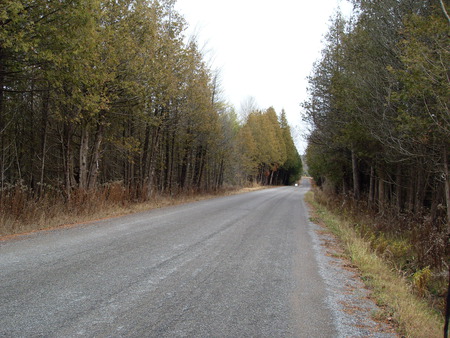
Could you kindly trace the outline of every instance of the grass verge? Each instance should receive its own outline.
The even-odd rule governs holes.
[[[306,197],[307,203],[312,207],[314,222],[324,225],[342,241],[346,253],[361,272],[362,278],[366,284],[372,291],[373,298],[380,307],[381,311],[373,315],[379,320],[390,318],[397,325],[399,334],[408,337],[443,337],[444,318],[411,292],[411,288],[406,281],[397,274],[391,267],[372,251],[369,243],[358,234],[350,223],[338,215],[331,212],[314,200],[314,192],[309,192]]]

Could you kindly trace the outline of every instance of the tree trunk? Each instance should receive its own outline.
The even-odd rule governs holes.
[[[279,176],[280,170],[278,170],[274,173],[274,177],[273,181],[275,185],[279,185],[280,184],[279,180]]]
[[[429,173],[428,173],[424,170],[422,165],[419,165],[416,171],[417,179],[416,191],[414,204],[414,208],[415,212],[420,212],[423,210],[424,204],[425,195],[429,177]]]
[[[374,168],[372,165],[370,168],[370,172],[369,189],[369,193],[368,199],[369,205],[372,205],[374,200],[375,182],[374,172]]]
[[[1,191],[4,191],[5,180],[6,162],[4,134],[5,132],[4,109],[4,75],[5,69],[3,61],[3,50],[0,45],[0,176],[1,180],[0,185]]]
[[[383,167],[378,170],[379,181],[378,184],[378,199],[379,211],[383,213],[384,209],[386,201],[385,182],[385,175]]]
[[[174,131],[176,130],[172,131],[171,142],[171,149],[170,154],[171,152],[170,161],[170,166],[171,170],[169,172],[169,177],[168,188],[170,193],[172,193],[173,183],[173,178],[176,177],[175,166],[175,138],[176,132]]]
[[[407,209],[410,213],[414,211],[414,205],[415,187],[417,178],[416,176],[416,172],[415,168],[411,167],[410,168],[410,173],[408,186],[407,193]]]
[[[73,169],[73,163],[72,140],[72,135],[73,131],[72,124],[66,123],[64,126],[62,148],[63,152],[64,164],[64,174],[67,199],[70,200],[72,187],[76,185],[74,184]]]
[[[443,152],[444,172],[445,186],[445,190],[447,209],[447,229],[449,235],[450,233],[450,177],[448,159],[448,155],[446,147],[444,146]]]
[[[86,126],[84,125],[82,126],[81,137],[79,156],[79,189],[86,190],[88,186],[88,164],[89,142],[89,133]]]
[[[194,146],[191,146],[189,150],[189,153],[187,163],[187,174],[185,186],[188,188],[189,188],[193,187],[194,177],[194,173],[196,162],[195,164]]]
[[[189,149],[185,148],[184,153],[183,159],[182,159],[180,175],[179,182],[181,189],[184,189],[187,175],[188,165],[188,150]]]
[[[27,186],[31,187],[36,192],[36,183],[37,183],[35,178],[36,170],[35,160],[38,156],[36,144],[35,139],[36,139],[35,116],[35,94],[34,89],[35,83],[31,80],[29,97],[29,107],[30,105],[29,114],[29,119],[28,123],[30,124],[30,131],[28,136],[26,137],[28,140],[27,144],[23,147],[28,155],[24,159],[24,164],[28,161],[28,170],[26,165],[24,165],[24,176],[27,177],[28,176],[27,182]]]
[[[196,185],[199,190],[200,190],[203,177],[205,164],[206,160],[207,146],[203,147],[204,146],[200,146],[198,151],[198,155],[196,167]]]
[[[448,278],[448,284],[446,302],[445,319],[444,330],[444,338],[448,338],[449,336],[450,316],[450,267],[449,265]]]
[[[148,169],[149,163],[148,165],[149,159],[148,161],[149,156],[150,140],[150,125],[147,123],[145,131],[145,135],[143,149],[142,159],[140,171],[141,171],[140,183],[141,187],[141,191],[145,190],[144,189],[144,186],[148,178]]]
[[[169,141],[170,137],[169,136],[169,132],[170,131],[166,130],[164,140],[165,138],[164,147],[165,145],[164,165],[163,169],[164,173],[164,179],[162,185],[164,191],[166,191],[169,189],[169,185],[171,169],[171,165],[170,161],[171,157],[171,144]]]
[[[39,194],[42,195],[44,186],[44,178],[46,161],[47,143],[47,137],[49,105],[49,98],[50,94],[48,90],[45,94],[43,101],[42,113],[41,126],[41,156],[40,177]]]
[[[99,172],[100,164],[99,165],[100,159],[100,153],[102,141],[103,139],[104,125],[100,122],[97,127],[97,129],[94,146],[92,159],[90,165],[88,185],[88,189],[94,189],[96,186]]]
[[[147,189],[147,198],[149,198],[153,195],[154,189],[154,179],[156,166],[156,162],[158,154],[159,143],[160,135],[160,127],[156,127],[154,131],[152,139],[152,143],[150,155],[149,168],[148,172]]]
[[[351,151],[352,161],[353,183],[353,192],[355,200],[359,200],[360,198],[360,185],[358,164],[358,160],[354,150]]]
[[[223,185],[224,167],[224,162],[223,157],[220,162],[219,172],[218,176],[217,183],[216,187],[219,188]]]
[[[397,212],[401,212],[403,210],[403,206],[402,191],[403,191],[402,187],[403,183],[402,176],[402,169],[400,165],[397,166],[396,175],[396,185],[395,189],[396,199],[396,204]]]
[[[269,185],[272,185],[273,184],[273,180],[274,170],[271,170],[270,173]]]

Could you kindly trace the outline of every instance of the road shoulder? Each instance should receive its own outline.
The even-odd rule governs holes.
[[[332,310],[334,322],[340,337],[398,337],[393,324],[375,320],[374,318],[381,310],[371,298],[370,291],[365,286],[361,278],[360,272],[351,262],[344,253],[342,245],[336,237],[324,226],[315,220],[315,222],[310,221],[310,235],[312,239],[320,274],[327,286],[327,305]],[[307,211],[312,214],[311,206],[307,205]]]

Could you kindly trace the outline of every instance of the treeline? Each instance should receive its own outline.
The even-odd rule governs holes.
[[[445,252],[450,214],[449,162],[450,144],[450,84],[449,80],[450,58],[450,20],[443,1],[404,0],[387,0],[383,1],[353,0],[355,15],[346,21],[339,13],[333,19],[326,38],[326,46],[309,79],[309,98],[304,104],[306,120],[313,126],[307,151],[308,170],[318,184],[336,193],[352,197],[380,213],[391,213],[404,220],[405,216],[427,225],[427,231],[419,236],[426,238],[429,252],[434,252],[438,246]],[[412,231],[407,222],[399,222],[396,231]]]
[[[0,196],[3,200],[19,186],[26,189],[34,197],[39,198],[47,193],[56,191],[69,201],[75,191],[91,191],[110,183],[119,182],[134,200],[144,200],[156,193],[176,194],[185,191],[204,191],[217,189],[225,185],[244,185],[250,180],[266,184],[290,183],[298,179],[301,171],[301,162],[292,140],[284,113],[279,119],[272,108],[265,112],[252,112],[247,121],[240,122],[233,109],[222,100],[217,74],[210,69],[194,39],[187,42],[184,32],[187,23],[174,9],[174,0],[84,0],[62,1],[32,0],[4,0],[0,5]]]
[[[244,170],[247,174],[248,179],[264,185],[288,185],[298,181],[302,173],[302,163],[301,158],[294,144],[284,110],[283,110],[278,120],[275,110],[270,108],[265,111],[255,110],[251,112],[248,116],[245,124],[240,131],[239,135],[239,139],[242,145],[241,152],[243,159]]]

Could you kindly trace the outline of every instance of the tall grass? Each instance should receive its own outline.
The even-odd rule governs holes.
[[[307,195],[307,200],[312,206],[315,213],[315,219],[319,220],[337,236],[341,239],[347,253],[354,263],[360,270],[364,281],[373,291],[373,295],[376,301],[384,310],[376,315],[380,318],[389,318],[398,324],[399,333],[408,337],[442,337],[444,323],[443,314],[431,307],[424,294],[432,272],[428,269],[420,269],[417,278],[418,285],[414,285],[414,278],[409,278],[393,265],[393,255],[383,254],[387,249],[382,252],[373,245],[374,239],[367,236],[367,232],[360,232],[361,226],[341,215],[343,212],[327,207],[326,196],[322,196],[320,191]],[[403,239],[399,239],[400,251],[410,252],[411,248]],[[392,245],[383,243],[387,247]],[[416,289],[420,287],[420,292]]]
[[[449,239],[445,219],[438,217],[432,220],[426,213],[412,215],[404,213],[399,215],[398,211],[385,208],[383,212],[375,212],[362,202],[358,202],[348,198],[327,194],[316,188],[315,193],[315,199],[352,225],[353,229],[370,244],[371,249],[397,272],[408,280],[417,294],[427,299],[431,306],[443,312],[445,305],[445,296],[448,284],[450,253]]]
[[[120,182],[106,184],[95,190],[86,191],[80,190],[71,190],[70,199],[63,190],[47,187],[39,194],[20,184],[7,187],[0,193],[0,237],[51,228],[69,224],[80,223],[106,217],[112,217],[167,206],[219,196],[257,189],[262,187],[241,188],[229,186],[219,190],[207,192],[187,191],[174,194],[157,194],[145,199],[137,198],[138,193],[126,187]]]

